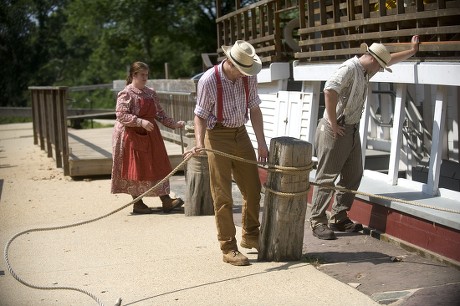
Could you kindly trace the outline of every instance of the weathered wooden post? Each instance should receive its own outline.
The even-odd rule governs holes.
[[[187,185],[186,196],[186,201],[184,205],[184,212],[186,216],[213,215],[214,211],[213,202],[210,189],[210,181],[207,154],[203,154],[194,156],[189,159],[186,166],[186,181]],[[185,128],[186,132],[185,136],[190,139],[187,147],[193,147],[195,143],[194,127],[189,121]]]
[[[264,209],[260,237],[260,248],[258,255],[258,261],[295,261],[301,259],[304,234],[305,217],[307,204],[307,195],[309,184],[309,173],[311,168],[312,150],[312,145],[308,142],[290,137],[279,137],[271,139],[270,148],[269,165],[276,169],[270,169],[267,178],[264,202]]]

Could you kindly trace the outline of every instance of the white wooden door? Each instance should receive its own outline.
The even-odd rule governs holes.
[[[318,101],[313,92],[280,91],[275,94],[258,94],[262,102],[260,106],[263,116],[265,138],[268,146],[270,143],[271,139],[275,137],[288,136],[308,141],[313,144],[313,137],[316,126],[318,107]],[[250,120],[247,125],[249,134],[255,150],[257,147],[257,142]],[[312,86],[313,89],[319,90],[319,86]]]

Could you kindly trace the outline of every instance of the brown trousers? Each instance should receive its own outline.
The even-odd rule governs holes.
[[[209,164],[211,192],[214,204],[215,216],[217,230],[217,236],[220,243],[220,247],[223,253],[238,249],[235,237],[236,233],[233,217],[232,175],[242,195],[242,234],[243,238],[250,240],[258,240],[260,223],[259,219],[261,183],[259,178],[257,165],[239,161],[207,151]],[[252,161],[256,161],[256,155],[253,147],[246,130],[245,125],[238,128],[227,128],[217,124],[212,130],[207,130],[205,138],[205,148],[216,150]]]
[[[318,159],[318,165],[316,173],[316,183],[329,186],[333,186],[336,179],[340,174],[340,178],[337,186],[348,189],[357,190],[360,184],[363,173],[361,145],[358,125],[345,125],[345,135],[334,138],[329,124],[327,120],[323,118],[320,121],[317,128],[315,138],[315,147]],[[319,224],[328,224],[326,212],[333,194],[333,190],[322,187],[315,187],[313,193],[310,223],[313,228]],[[348,217],[346,212],[351,208],[354,198],[354,194],[336,191],[329,222],[334,223],[339,222]]]

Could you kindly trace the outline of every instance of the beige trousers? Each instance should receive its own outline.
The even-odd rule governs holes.
[[[334,138],[329,124],[327,120],[323,118],[318,125],[315,137],[315,147],[318,160],[318,164],[315,181],[319,184],[329,186],[333,186],[336,179],[340,176],[337,186],[348,189],[357,190],[360,184],[363,172],[361,146],[359,134],[359,125],[345,125],[345,135]],[[315,186],[312,199],[312,205],[310,223],[313,228],[319,224],[323,224],[340,222],[348,217],[347,212],[351,207],[354,199],[354,194],[337,191],[335,194],[335,199],[333,203],[330,219],[327,219],[326,211],[333,194],[333,190],[327,188]]]
[[[236,230],[233,218],[232,175],[242,195],[242,234],[243,238],[250,240],[258,240],[260,223],[259,219],[261,183],[259,178],[257,165],[239,161],[207,151],[209,164],[211,192],[214,204],[215,216],[217,230],[217,235],[221,250],[225,253],[234,250],[238,250],[236,239]],[[252,161],[256,161],[256,157],[255,152],[244,125],[238,128],[227,128],[218,124],[212,129],[206,131],[205,142],[205,148],[216,150],[240,157]]]

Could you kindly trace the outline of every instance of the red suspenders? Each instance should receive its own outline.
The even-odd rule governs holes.
[[[214,68],[216,77],[217,97],[217,122],[222,122],[223,120],[223,88],[222,83],[219,72],[218,71],[218,65],[215,65]],[[247,118],[248,114],[248,110],[249,90],[248,77],[243,77],[243,81],[245,90],[246,102],[246,111],[245,115]]]

